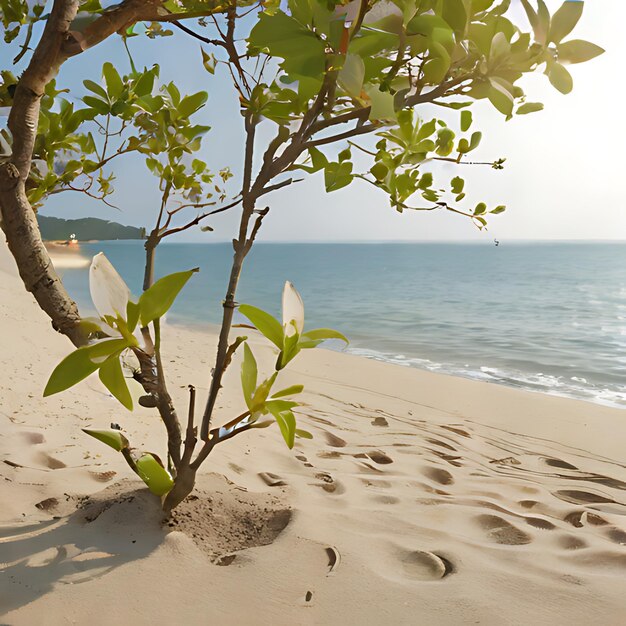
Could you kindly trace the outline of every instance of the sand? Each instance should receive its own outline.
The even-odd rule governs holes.
[[[305,383],[304,406],[298,411],[300,424],[314,434],[314,440],[301,440],[289,452],[275,427],[242,435],[218,447],[205,463],[196,494],[162,527],[157,504],[116,453],[83,435],[79,428],[120,424],[133,444],[163,455],[163,428],[154,410],[139,408],[130,414],[117,404],[93,376],[68,392],[44,400],[41,393],[50,370],[72,347],[64,337],[57,335],[15,276],[15,269],[3,245],[0,259],[0,625],[123,624],[284,624],[619,625],[626,623],[626,413],[621,410],[399,367],[325,350],[307,351],[284,376],[284,384]],[[214,335],[167,325],[165,332],[165,361],[172,390],[182,413],[186,404],[185,386],[192,383],[205,395],[216,344]],[[242,410],[237,360],[228,372],[217,415],[225,422]],[[254,340],[262,368],[268,369],[275,355],[261,339]]]

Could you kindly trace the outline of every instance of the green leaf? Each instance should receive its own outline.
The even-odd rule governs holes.
[[[488,98],[494,107],[500,112],[508,117],[508,116],[512,115],[514,103],[514,99],[512,94],[501,82],[494,79],[490,79],[491,87],[488,92]]]
[[[418,184],[418,189],[427,189],[432,187],[433,181],[433,174],[430,172],[425,172],[421,177]]]
[[[263,381],[256,389],[252,397],[249,409],[253,413],[263,410],[266,405],[266,401],[278,374],[276,371],[271,377]]]
[[[203,65],[206,71],[213,75],[215,72],[216,61],[214,55],[210,53],[205,52],[205,50],[201,48],[202,60]]]
[[[559,62],[574,64],[588,61],[604,53],[604,49],[590,42],[582,40],[571,40],[558,45],[558,54]]]
[[[361,57],[354,54],[347,54],[344,64],[338,75],[338,81],[341,86],[348,94],[354,98],[360,98],[365,74],[365,66]]]
[[[100,85],[91,80],[83,80],[83,84],[87,89],[96,94],[108,102],[108,95],[105,89]]]
[[[486,203],[482,202],[478,204],[477,205],[474,210],[474,215],[481,215],[485,213],[487,208]]]
[[[468,18],[465,2],[462,0],[446,0],[443,4],[443,10],[442,15],[445,21],[453,28],[456,33],[464,34]]]
[[[208,99],[208,92],[199,92],[194,94],[184,97],[180,102],[177,108],[179,114],[184,117],[188,117],[205,105]]]
[[[155,75],[153,71],[145,71],[136,82],[134,85],[133,90],[136,96],[140,97],[144,97],[150,95],[154,87]]]
[[[492,214],[499,214],[505,211],[506,210],[506,206],[504,205],[500,205],[489,212]]]
[[[118,430],[113,429],[107,430],[102,430],[82,429],[83,432],[93,437],[109,446],[118,452],[129,447],[129,442],[125,436]]]
[[[326,45],[317,35],[300,24],[297,20],[281,11],[271,15],[264,13],[260,15],[256,24],[252,29],[248,38],[249,50],[251,56],[265,50],[272,56],[282,58],[281,67],[290,75],[310,77],[321,79],[325,71]]]
[[[115,67],[110,62],[106,62],[103,66],[102,71],[107,87],[109,97],[113,100],[117,99],[122,93],[124,86],[121,78]]]
[[[437,133],[436,150],[437,154],[444,156],[448,156],[452,151],[454,146],[454,142],[455,134],[450,128],[445,127],[439,129]]]
[[[283,328],[280,322],[270,314],[256,307],[246,304],[241,304],[238,308],[239,312],[250,320],[256,329],[275,345],[282,350],[283,344]]]
[[[309,432],[305,430],[296,428],[295,431],[295,435],[300,438],[309,439],[313,439],[313,435]]]
[[[387,175],[389,171],[388,167],[382,163],[378,162],[369,170],[375,178],[379,181],[383,180]]]
[[[426,84],[440,84],[446,76],[450,67],[450,57],[441,55],[442,56],[436,56],[427,61],[422,68],[423,79]]]
[[[100,367],[104,359],[114,353],[119,352],[128,346],[126,339],[107,339],[78,349],[71,353],[60,362],[53,371],[42,394],[46,397],[64,391],[86,378]]]
[[[472,112],[464,109],[461,113],[461,128],[462,132],[466,132],[470,127],[472,123]]]
[[[454,177],[451,181],[451,189],[452,193],[456,194],[460,194],[463,190],[465,182],[463,178],[456,176],[458,177]]]
[[[104,361],[99,370],[99,378],[104,385],[117,400],[128,410],[132,412],[133,406],[132,398],[125,379],[123,373],[119,354],[113,354]]]
[[[126,319],[127,327],[129,332],[132,333],[135,329],[137,325],[139,319],[140,311],[140,304],[129,300],[127,304]]]
[[[559,63],[553,62],[548,69],[548,75],[550,83],[562,94],[567,94],[571,92],[573,88],[573,80],[567,69]]]
[[[528,114],[535,112],[540,111],[544,109],[544,105],[541,103],[525,103],[518,108],[516,112],[517,115],[521,115]]]
[[[327,192],[335,191],[349,185],[353,179],[352,170],[353,166],[351,162],[343,162],[339,163],[335,162],[329,162],[324,171],[325,175],[325,187]]]
[[[282,435],[288,447],[292,449],[294,445],[296,426],[295,416],[291,410],[280,411],[279,408],[272,403],[268,403],[267,407],[275,419],[280,429]]]
[[[242,390],[246,404],[250,410],[253,404],[252,400],[257,386],[258,369],[256,360],[252,352],[247,343],[244,343],[244,356],[241,367],[241,378]]]
[[[482,138],[482,133],[479,131],[475,131],[471,136],[470,140],[469,149],[468,151],[471,151],[478,147]]]
[[[158,496],[162,496],[168,493],[172,489],[174,482],[170,474],[163,466],[156,455],[149,453],[145,453],[136,463],[137,472],[152,493]]]
[[[577,0],[568,0],[557,10],[552,17],[548,40],[557,44],[573,30],[580,19],[584,6],[584,2]]]
[[[279,370],[283,369],[300,351],[299,340],[299,336],[297,332],[292,335],[284,337],[284,346],[277,360],[276,369]]]
[[[279,398],[292,395],[298,394],[302,392],[304,388],[304,386],[300,384],[296,384],[281,390],[273,394],[272,393],[272,398]]]
[[[83,96],[83,102],[88,106],[99,114],[106,115],[110,113],[110,107],[108,103],[100,99],[93,96]]]
[[[193,274],[199,270],[196,268],[191,270],[170,274],[156,281],[151,287],[142,294],[139,300],[140,314],[141,323],[144,327],[154,320],[161,317],[169,310],[178,294]]]
[[[344,335],[338,331],[332,329],[324,328],[320,328],[318,329],[308,330],[302,334],[301,338],[305,340],[311,340],[315,341],[333,339],[338,339],[345,342],[347,345],[349,342],[348,340]]]
[[[375,120],[395,119],[394,97],[390,92],[381,92],[376,85],[369,85],[365,90],[370,100],[370,110],[369,119]]]

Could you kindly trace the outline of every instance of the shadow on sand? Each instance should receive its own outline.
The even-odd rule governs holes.
[[[79,584],[101,577],[123,564],[146,557],[162,543],[166,535],[160,524],[162,513],[158,501],[144,489],[116,495],[103,494],[103,499],[90,499],[71,515],[35,524],[0,528],[0,616],[25,605],[50,592],[59,584]]]

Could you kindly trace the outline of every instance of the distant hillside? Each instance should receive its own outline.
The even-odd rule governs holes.
[[[80,241],[95,240],[145,239],[145,229],[128,226],[92,217],[70,220],[60,218],[38,215],[39,226],[44,240],[68,240],[72,234]]]

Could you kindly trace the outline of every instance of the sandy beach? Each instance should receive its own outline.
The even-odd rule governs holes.
[[[286,384],[305,383],[304,406],[298,412],[299,423],[315,435],[288,451],[275,427],[243,435],[218,447],[205,465],[196,492],[164,527],[160,523],[157,503],[116,453],[85,436],[80,428],[108,428],[111,422],[119,423],[132,443],[163,455],[163,427],[155,411],[143,408],[126,413],[94,377],[55,397],[41,398],[49,372],[72,346],[54,330],[19,281],[4,242],[0,248],[0,532],[0,623],[14,626],[78,624],[270,624],[274,625],[343,624],[619,625],[626,622],[626,413],[622,410],[399,367],[325,350],[306,351],[283,376]],[[177,405],[186,408],[186,385],[193,384],[204,397],[217,341],[212,334],[168,325],[164,334],[165,363]],[[238,360],[228,371],[218,413],[226,421],[242,411]],[[254,345],[264,367],[275,359],[272,350],[259,337]]]

